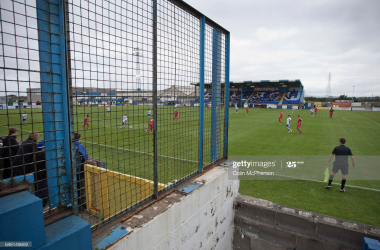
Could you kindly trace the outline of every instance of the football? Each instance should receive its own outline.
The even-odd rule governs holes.
[[[132,128],[132,126],[129,127]]]

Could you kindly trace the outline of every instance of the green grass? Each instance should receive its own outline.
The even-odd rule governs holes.
[[[282,125],[278,123],[279,110],[263,109],[251,109],[248,117],[242,108],[238,114],[234,114],[234,109],[230,109],[229,156],[256,156],[260,155],[295,156],[319,156],[328,158],[333,148],[338,145],[338,139],[344,136],[347,140],[346,145],[351,148],[355,156],[380,155],[380,112],[336,111],[332,119],[328,119],[328,112],[320,109],[313,119],[308,110],[296,110],[292,122],[293,133],[287,134],[285,122],[286,115],[292,113],[284,109],[284,117]],[[82,134],[82,141],[89,153],[90,157],[105,161],[108,169],[153,180],[152,154],[153,150],[153,136],[147,131],[149,119],[146,112],[151,106],[119,106],[111,108],[111,116],[106,116],[106,110],[98,107],[74,107],[74,128]],[[331,190],[324,190],[325,184],[320,182],[295,180],[289,181],[276,181],[242,180],[240,184],[240,193],[258,198],[269,200],[276,203],[363,223],[380,226],[380,192],[346,186],[346,193],[339,193],[339,185],[333,185]],[[198,167],[198,128],[199,124],[197,108],[179,107],[180,123],[173,122],[173,107],[158,107],[158,168],[159,182],[166,183],[186,176],[196,171]],[[41,110],[33,109],[33,117],[28,109],[28,125],[20,126],[21,114],[19,110],[0,111],[0,134],[5,136],[8,128],[7,124],[19,128],[19,139],[25,140],[30,130],[43,131],[43,127]],[[205,118],[204,165],[210,162],[210,156],[211,112],[205,109]],[[350,180],[350,174],[346,184],[380,190],[380,181]],[[302,128],[303,134],[298,136],[296,132],[296,114],[300,114],[303,120]],[[127,113],[132,128],[120,129],[122,115]],[[80,131],[86,113],[90,114],[90,130]],[[315,165],[315,171],[323,172],[325,166]],[[339,183],[342,176],[338,173],[333,182]],[[360,163],[355,171],[360,171]],[[380,168],[380,164],[373,167]]]
[[[324,156],[326,163],[333,148],[339,145],[338,141],[340,137],[345,137],[347,141],[346,146],[350,147],[356,157],[368,155],[380,155],[380,113],[374,112],[346,111],[336,111],[332,119],[328,119],[328,110],[319,110],[317,115],[312,119],[309,110],[296,110],[293,116],[289,110],[284,110],[284,118],[290,113],[292,120],[293,133],[287,133],[285,122],[280,125],[278,121],[279,110],[257,109],[251,109],[248,117],[241,109],[237,115],[231,109],[230,116],[229,147],[229,156],[282,155]],[[379,190],[375,191],[346,186],[346,193],[339,193],[340,185],[332,185],[331,191],[324,188],[325,184],[320,182],[295,180],[242,180],[240,184],[240,193],[258,198],[269,200],[279,204],[307,210],[327,215],[363,223],[380,226],[380,181],[376,180],[350,180],[350,174],[347,178],[347,185],[365,187]],[[303,120],[302,127],[303,135],[296,134],[296,117],[299,113]],[[340,171],[334,179],[334,183],[340,183],[341,177]],[[316,165],[315,168],[320,168],[322,174],[325,166]],[[363,166],[357,165],[357,169],[352,171],[361,171]],[[376,167],[378,174],[380,171],[380,163]]]
[[[107,169],[148,179],[153,180],[153,135],[147,131],[150,118],[146,115],[148,110],[153,108],[149,106],[133,106],[111,106],[111,114],[107,117],[105,108],[95,107],[74,107],[74,130],[80,132],[82,136],[81,141],[85,146],[91,158],[97,159],[106,162]],[[174,108],[170,106],[158,106],[158,113],[158,172],[158,181],[165,184],[185,177],[198,170],[198,132],[199,128],[198,109],[190,107],[178,107],[180,122],[173,121]],[[0,110],[1,117],[8,117],[0,121],[0,135],[7,135],[8,126],[18,128],[18,139],[25,140],[30,130],[44,131],[41,109],[28,110],[28,125],[21,125],[22,113],[26,110]],[[205,114],[205,132],[210,138],[211,111],[207,110]],[[86,114],[90,114],[90,129],[81,130],[84,118]],[[125,128],[121,129],[123,114],[127,114],[129,123]],[[210,160],[210,151],[208,147],[204,154],[204,164],[208,164]],[[210,146],[210,141],[206,139],[205,144]],[[42,132],[39,140],[44,139]]]

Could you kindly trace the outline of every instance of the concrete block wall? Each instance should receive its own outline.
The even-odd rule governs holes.
[[[123,223],[131,232],[108,248],[113,250],[124,249],[184,249],[188,250],[193,249],[216,249],[227,250],[232,249],[233,232],[234,212],[233,206],[234,198],[238,193],[239,185],[239,181],[235,180],[229,180],[227,168],[221,167],[216,167],[194,180],[204,184],[187,195],[180,192],[174,192],[138,213]]]
[[[380,240],[380,228],[340,219],[335,218],[307,211],[279,205],[271,202],[242,195],[239,194],[235,199],[234,239],[233,244],[233,249],[289,249],[322,250],[326,249],[330,250],[341,249],[362,249],[363,237]]]

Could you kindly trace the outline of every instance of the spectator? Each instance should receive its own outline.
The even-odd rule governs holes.
[[[3,147],[2,151],[3,163],[3,179],[11,178],[12,174],[12,169],[11,171],[12,166],[12,162],[14,157],[17,153],[19,149],[19,144],[16,139],[17,129],[13,127],[9,128],[9,135],[3,139]]]
[[[43,200],[43,207],[45,207],[47,203],[48,193],[48,189],[46,169],[45,160],[45,151],[39,151],[37,145],[37,141],[39,137],[39,133],[37,131],[33,131],[29,133],[29,138],[22,143],[13,161],[13,176],[25,175],[30,173],[34,173],[35,189],[35,195]]]
[[[45,146],[44,145],[44,140],[43,140],[37,144],[38,151],[39,150],[41,150],[39,151],[44,150]]]
[[[75,143],[74,141],[75,147],[76,171],[77,177],[78,202],[79,210],[85,210],[86,208],[85,203],[86,205],[85,186],[85,185],[84,163],[89,159],[88,154],[83,144],[82,145],[80,141],[81,139],[81,134],[77,132],[75,134],[74,132]]]

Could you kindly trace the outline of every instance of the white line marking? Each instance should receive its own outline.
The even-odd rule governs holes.
[[[365,117],[362,116],[355,113],[352,113],[362,118],[368,119],[369,120],[378,125],[380,125],[380,123],[378,123],[369,118]]]
[[[133,152],[144,154],[152,155],[153,157],[153,153],[143,152],[144,151],[133,150],[125,148],[118,147],[106,145],[98,143],[88,142],[85,143],[93,144],[110,148],[114,148],[116,149],[128,151]],[[198,161],[194,161],[186,159],[179,158],[173,157],[162,155],[157,155],[164,158],[169,158],[177,160],[187,161],[189,162],[198,163]],[[83,139],[82,141],[84,141]]]
[[[344,120],[350,122],[356,122],[366,124],[372,124],[374,123],[360,121],[348,119],[347,120],[344,116],[343,118]],[[378,125],[380,125],[379,123]]]
[[[365,117],[363,117],[373,122],[378,125],[380,125],[380,124],[376,122],[369,118]]]
[[[303,178],[299,177],[295,177],[283,175],[276,175],[279,176],[291,178],[303,180],[312,181],[317,182],[324,183],[326,182],[312,179]],[[346,186],[355,188],[368,190],[380,192],[380,190],[379,189],[375,189],[363,187],[351,185],[344,185]],[[340,185],[342,184],[336,183],[333,182],[332,184],[339,185]]]

